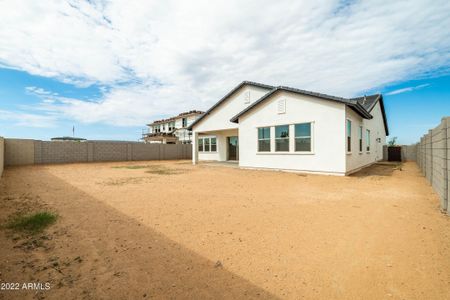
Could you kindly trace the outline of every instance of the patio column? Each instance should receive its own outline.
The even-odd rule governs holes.
[[[192,161],[193,165],[196,165],[198,162],[198,136],[199,136],[198,132],[194,131],[193,130],[192,137]]]

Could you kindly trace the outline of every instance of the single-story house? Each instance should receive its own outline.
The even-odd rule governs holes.
[[[248,81],[244,81],[232,90],[189,126],[193,133],[193,164],[199,161],[237,161],[240,167],[247,168],[267,169],[339,175],[346,175],[383,159],[383,147],[386,143],[386,137],[389,133],[382,95],[378,94],[353,98],[343,98],[282,86],[277,87]]]

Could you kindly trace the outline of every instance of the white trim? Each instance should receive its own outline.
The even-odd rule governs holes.
[[[308,154],[314,154],[315,151],[314,146],[315,142],[314,144],[315,131],[314,133],[315,126],[315,122],[313,120],[312,122],[308,122],[296,123],[293,124],[293,133],[294,131],[293,138],[293,151],[296,153],[303,154],[301,153]],[[297,138],[295,135],[295,125],[299,125],[300,124],[310,124],[310,134],[309,139],[310,137],[310,146],[311,150],[309,151],[296,151],[295,148],[295,139]]]
[[[274,152],[277,153],[290,153],[292,149],[291,148],[292,143],[291,142],[292,137],[291,132],[291,130],[292,124],[285,124],[281,125],[276,125],[272,126],[275,128],[275,133],[274,137],[275,145]],[[283,127],[286,126],[288,127],[288,135],[287,139],[286,137],[277,138],[276,135],[276,127]],[[276,149],[276,145],[277,139],[280,140],[287,140],[288,142],[288,150],[281,151],[277,151]]]
[[[303,151],[293,152],[282,151],[278,152],[256,152],[257,155],[315,155],[315,152],[301,152]]]
[[[339,172],[319,171],[306,170],[290,169],[271,168],[263,167],[255,167],[239,166],[240,169],[254,170],[267,171],[276,171],[281,172],[296,173],[303,174],[320,175],[341,176],[346,176],[345,172]]]
[[[315,121],[300,121],[302,122],[286,123],[278,125],[268,125],[260,126],[256,127],[256,150],[257,148],[256,154],[260,155],[269,154],[269,155],[276,154],[306,155],[315,155]],[[311,124],[310,140],[311,138],[311,151],[295,151],[295,124]],[[289,130],[289,151],[276,151],[275,147],[276,147],[275,126],[288,126]],[[259,128],[270,128],[270,151],[259,151],[259,137],[258,133]]]
[[[366,153],[370,153],[372,148],[371,141],[372,140],[371,137],[371,131],[370,129],[366,129]],[[368,151],[367,149],[368,147]]]
[[[273,148],[272,147],[272,133],[271,126],[258,126],[260,127],[256,127],[256,137],[257,135],[256,146],[257,152],[264,153],[271,153]],[[259,141],[262,140],[269,140],[269,151],[259,151]],[[263,128],[268,128],[269,130],[269,138],[267,139],[259,139],[259,129],[265,129]]]
[[[202,136],[197,138],[199,139],[197,140],[203,140],[202,145],[203,150],[200,151],[198,148],[198,145],[201,143],[199,142],[198,141],[197,149],[198,152],[202,154],[217,153],[218,151],[218,143],[217,136]],[[211,139],[214,138],[216,139],[216,150],[214,151],[211,150]],[[205,140],[208,139],[209,139],[209,151],[205,151]]]
[[[345,141],[346,153],[347,155],[351,155],[353,150],[352,143],[352,131],[353,123],[351,119],[350,118],[346,118],[345,127]],[[348,133],[348,122],[350,122],[350,136]],[[348,146],[350,145],[350,151],[348,151]],[[350,143],[348,141],[348,137],[350,137]]]
[[[363,125],[359,125],[358,130],[359,128],[358,135],[360,134],[360,136],[358,138],[358,148],[359,154],[362,154],[364,149],[364,130]],[[361,141],[361,145],[360,143]]]

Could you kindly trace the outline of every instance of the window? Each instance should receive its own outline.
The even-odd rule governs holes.
[[[287,125],[283,125],[281,126],[275,126],[275,151],[279,152],[284,151],[288,152],[289,150],[289,126]]]
[[[202,138],[199,138],[199,151],[202,152],[216,152],[217,150],[217,141],[216,137],[206,137]]]
[[[187,127],[187,118],[182,118],[182,127]]]
[[[211,152],[215,152],[217,149],[217,143],[216,138],[211,138]]]
[[[170,122],[169,125],[169,129],[167,130],[171,131],[175,129],[175,122]]]
[[[155,133],[159,133],[160,131],[160,126],[158,125],[156,126],[154,126],[154,131]]]
[[[301,124],[295,124],[295,151],[307,152],[311,152],[311,123],[305,123]]]
[[[351,132],[352,122],[349,120],[348,119],[346,125],[347,139],[347,152],[350,153],[351,151]]]
[[[370,130],[367,129],[366,132],[366,151],[369,152],[370,150],[371,141],[370,140]]]
[[[261,152],[269,152],[271,151],[270,146],[270,127],[266,127],[262,128],[258,128],[258,151]]]
[[[361,126],[359,126],[359,152],[363,152],[363,127]]]

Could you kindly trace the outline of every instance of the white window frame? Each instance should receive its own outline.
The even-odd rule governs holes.
[[[217,141],[217,137],[210,137],[210,152],[217,152]],[[215,145],[216,150],[215,148],[215,150],[212,150],[212,146]],[[214,144],[212,142],[214,138],[215,142]]]
[[[198,149],[199,153],[216,153],[218,149],[218,145],[217,138],[216,136],[212,136],[208,137],[201,137],[197,140],[199,140],[199,146],[200,144],[200,140],[202,140],[202,142],[201,142],[203,146],[201,151],[199,150]],[[216,143],[215,142],[216,148],[216,150],[212,151],[211,143],[212,139],[215,139]],[[205,150],[206,140],[208,141],[209,149],[208,151]]]
[[[369,153],[370,153],[371,149],[371,131],[368,129],[366,129],[366,152]]]
[[[273,138],[271,126],[260,126],[262,127],[257,127],[257,153],[269,153],[273,152],[272,141],[272,136]],[[260,151],[259,148],[259,141],[261,140],[269,140],[269,151]],[[269,130],[269,138],[260,139],[259,136],[259,129],[265,129],[263,128],[268,128]]]
[[[175,129],[175,121],[172,121],[168,123],[169,125],[168,130],[171,131]]]
[[[359,127],[359,133],[358,131],[359,136],[358,143],[359,143],[358,145],[359,153],[363,153],[364,145],[363,140],[363,136],[364,132],[363,127],[361,124]]]
[[[275,130],[275,134],[274,138],[275,142],[275,148],[274,150],[276,153],[291,152],[291,128],[290,124],[284,124],[282,125],[276,125],[274,126]],[[278,138],[276,136],[276,127],[282,127],[287,126],[288,128],[288,137],[280,138],[282,137]],[[284,151],[278,150],[276,148],[276,144],[277,140],[286,140],[287,138],[288,144],[288,148],[287,152],[285,149]]]
[[[294,152],[299,153],[312,153],[313,151],[313,122],[304,122],[300,123],[297,123],[293,124],[293,128],[294,134],[293,133],[294,140],[293,144],[294,148]],[[309,138],[310,140],[310,150],[308,151],[295,150],[296,144],[296,139],[298,138]],[[304,124],[309,124],[310,126],[310,135],[308,136],[298,136],[296,135],[295,126],[298,125],[302,125]]]
[[[351,154],[352,152],[352,120],[348,119],[346,119],[345,126],[345,142],[346,152],[347,154]],[[350,131],[349,133],[349,128],[348,126],[350,123]]]
[[[255,135],[256,133],[255,144],[256,154],[259,155],[315,155],[315,121],[304,120],[306,121],[286,124],[282,124],[270,125],[259,126],[255,128]],[[295,124],[307,124],[311,124],[311,152],[303,151],[295,151]],[[276,140],[275,136],[276,130],[274,128],[278,126],[289,126],[289,151],[276,151]],[[261,151],[263,152],[258,151],[259,147],[258,130],[260,128],[265,128],[270,127],[270,151]]]

